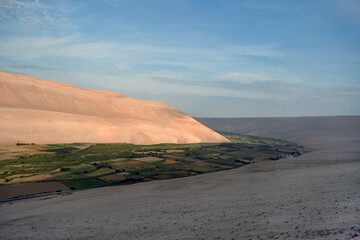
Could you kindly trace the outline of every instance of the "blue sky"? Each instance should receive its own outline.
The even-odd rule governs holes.
[[[0,70],[71,84],[82,88],[114,91],[133,98],[166,102],[192,116],[209,117],[315,116],[324,115],[360,115],[360,0],[323,0],[312,1],[224,0],[175,0],[171,1],[143,0],[86,0],[38,1],[0,0]]]

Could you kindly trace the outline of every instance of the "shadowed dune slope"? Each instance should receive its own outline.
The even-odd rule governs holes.
[[[25,76],[0,72],[0,143],[26,142],[43,143],[88,142],[121,142],[139,144],[174,143],[224,142],[228,140],[190,117],[167,104],[151,101],[145,101],[127,98],[123,95],[104,91],[87,90],[61,83],[53,82]]]

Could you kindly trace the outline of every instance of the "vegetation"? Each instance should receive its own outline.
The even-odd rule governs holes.
[[[171,144],[139,145],[118,143],[112,144],[63,144],[37,145],[36,154],[21,154],[14,152],[15,159],[7,159],[0,161],[0,184],[5,185],[24,182],[39,181],[59,181],[73,189],[82,189],[86,188],[138,182],[182,177],[211,172],[235,168],[256,162],[276,160],[284,157],[300,155],[302,148],[296,144],[278,140],[236,135],[225,135],[233,142],[227,143]],[[24,148],[28,145],[20,145]]]

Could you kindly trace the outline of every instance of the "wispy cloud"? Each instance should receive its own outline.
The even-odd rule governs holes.
[[[15,37],[8,39],[4,39],[0,45],[0,50],[3,55],[13,58],[20,59],[33,59],[41,57],[68,57],[91,58],[103,58],[116,56],[112,50],[114,46],[108,43],[87,42],[83,43],[73,36],[68,37],[57,38],[47,37]]]
[[[214,77],[217,79],[223,79],[236,80],[237,82],[248,83],[256,81],[267,81],[272,80],[271,78],[260,74],[249,73],[241,72],[228,72],[228,73],[216,76]]]
[[[33,65],[12,65],[14,66],[9,66],[11,67],[21,69],[30,69],[38,71],[59,71],[58,69],[45,67]]]
[[[221,51],[224,51],[228,53],[232,53],[235,55],[257,56],[264,57],[275,58],[279,58],[285,55],[284,52],[279,51],[279,45],[277,44],[272,44],[270,45],[259,45],[239,46],[230,46],[226,47]]]
[[[355,12],[360,13],[360,2],[357,0],[338,0],[333,2],[342,9],[351,12]]]
[[[190,87],[193,86],[197,86],[205,88],[217,89],[219,92],[219,89],[223,89],[240,92],[256,93],[260,93],[262,98],[269,98],[273,97],[278,98],[280,95],[282,99],[290,94],[296,93],[300,86],[300,85],[279,81],[271,80],[273,81],[262,81],[242,82],[230,80],[214,80],[216,79],[208,80],[184,80],[175,78],[157,77],[156,76],[151,78],[155,81],[175,85],[186,86]]]
[[[152,63],[164,64],[166,59],[176,55],[178,58],[187,60],[192,59],[211,60],[230,59],[239,55],[248,56],[278,57],[283,55],[277,46],[256,46],[252,45],[248,46],[229,46],[213,48],[190,48],[192,47],[183,48],[151,45],[147,44],[132,44],[109,42],[98,42],[88,41],[78,36],[72,36],[57,38],[44,36],[38,37],[15,37],[4,39],[3,37],[0,47],[1,52],[11,57],[35,58],[45,56],[63,56],[72,57],[95,58],[125,57],[137,56],[146,57],[153,59]],[[191,62],[170,62],[167,64],[187,66],[191,66]],[[153,57],[155,53],[157,56]]]
[[[114,0],[101,0],[101,2],[102,2],[109,5],[113,7],[117,7],[118,1]]]
[[[0,20],[8,22],[12,20],[12,19],[16,19],[29,24],[44,25],[50,24],[58,21],[52,13],[52,8],[42,2],[38,0],[31,1],[5,0],[0,0]]]
[[[175,86],[200,87],[206,89],[212,89],[211,92],[214,90],[224,93],[223,90],[230,91],[228,96],[255,99],[276,99],[285,100],[296,99],[319,100],[329,102],[334,101],[339,98],[350,96],[350,95],[360,97],[360,88],[352,86],[320,87],[316,87],[305,85],[298,83],[294,83],[276,80],[257,80],[245,82],[241,81],[212,79],[210,80],[186,80],[161,76],[153,76],[151,80]],[[247,96],[243,96],[245,92]]]
[[[320,99],[316,96],[331,96],[332,93],[338,96],[355,95],[360,91],[350,90],[345,88],[337,92],[333,89],[317,88],[290,81],[280,80],[259,72],[233,71],[223,72],[224,66],[230,65],[239,60],[239,56],[262,56],[266,58],[278,58],[286,55],[280,49],[278,45],[240,46],[220,46],[212,49],[184,47],[180,48],[145,44],[127,44],[123,43],[87,41],[82,36],[70,36],[59,38],[42,36],[38,37],[13,37],[1,39],[0,50],[3,56],[10,58],[23,63],[16,65],[28,70],[45,71],[55,70],[49,65],[40,69],[38,65],[25,63],[30,60],[35,61],[40,58],[47,59],[51,57],[56,59],[60,58],[72,60],[80,59],[82,61],[101,61],[109,71],[105,74],[98,75],[114,76],[108,80],[113,82],[117,78],[132,79],[133,85],[127,84],[128,90],[138,87],[139,83],[152,91],[176,94],[177,91],[187,94],[217,96],[228,96],[255,99],[283,99],[305,98]],[[194,75],[189,71],[182,71],[178,69],[171,69],[171,67],[182,67],[197,70]],[[148,65],[157,65],[157,70]],[[96,72],[95,68],[87,67]],[[207,71],[212,73],[206,75]]]
[[[220,79],[231,79],[244,82],[258,80],[265,80],[265,77],[259,74],[243,73],[232,71],[228,73],[223,73],[224,68],[230,69],[234,66],[239,67],[239,62],[246,62],[247,57],[252,54],[258,57],[264,46],[220,46],[212,48],[203,48],[181,47],[181,48],[159,45],[97,41],[90,41],[79,35],[72,35],[58,38],[46,36],[30,37],[0,37],[0,51],[2,56],[16,62],[10,65],[37,65],[45,64],[44,66],[49,67],[58,68],[47,61],[43,59],[56,59],[56,61],[61,63],[62,68],[72,72],[81,71],[81,65],[85,67],[82,70],[103,72],[107,75],[111,74],[114,75],[118,74],[120,69],[121,74],[134,74],[128,76],[128,79],[133,79],[135,74],[146,74],[149,80],[155,71],[167,71],[183,73],[187,73],[189,78],[192,75],[203,78],[216,76]],[[266,49],[272,49],[276,58],[282,53],[277,46],[267,46]],[[271,54],[265,51],[264,57],[269,58]],[[66,63],[74,61],[77,65],[72,64],[70,65]]]
[[[130,69],[130,66],[129,65],[121,64],[115,64],[116,67],[120,70],[126,70]]]

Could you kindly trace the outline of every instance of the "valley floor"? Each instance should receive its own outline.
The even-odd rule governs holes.
[[[298,143],[311,147],[312,151],[295,158],[282,159],[274,162],[262,162],[231,170],[211,173],[192,177],[148,182],[131,185],[107,187],[81,191],[69,195],[38,198],[0,204],[0,239],[7,239],[360,239],[360,229],[360,130],[360,117],[329,119],[312,118],[312,124],[308,125],[308,119],[293,118],[284,123],[282,119],[270,119],[274,124],[269,124],[269,119],[262,119],[245,124],[243,119],[229,121],[223,120],[227,127],[217,125],[214,119],[202,120],[206,125],[217,130],[227,130],[231,127],[233,131],[255,135],[252,129],[256,129],[260,135],[293,140],[296,135]],[[292,131],[286,128],[288,122],[296,130]]]

